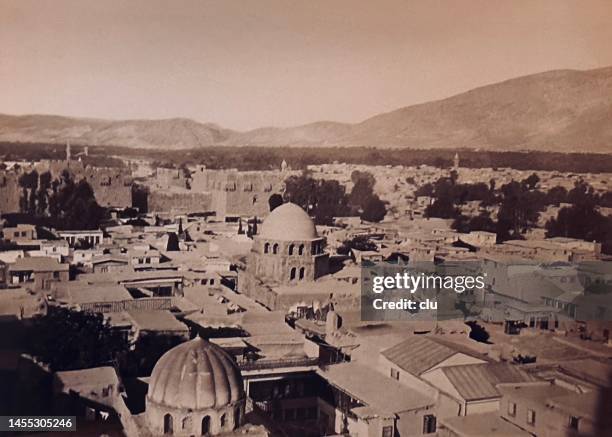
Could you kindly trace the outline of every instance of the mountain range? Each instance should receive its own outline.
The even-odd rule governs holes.
[[[355,124],[324,121],[288,128],[266,127],[243,132],[227,129],[211,123],[203,123],[183,118],[155,120],[109,120],[67,117],[52,115],[0,115],[0,141],[13,142],[64,143],[69,139],[73,144],[106,145],[140,148],[186,149],[210,146],[261,146],[284,147],[362,146],[384,148],[466,148],[488,150],[582,151],[612,153],[612,66],[593,70],[555,70],[516,78],[484,86],[440,100],[404,107],[390,112],[377,115]]]

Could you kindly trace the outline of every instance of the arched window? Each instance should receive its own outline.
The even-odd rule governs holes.
[[[304,246],[302,243],[299,247],[298,253],[299,255],[303,255],[304,253]]]
[[[296,269],[294,266],[292,269],[291,267],[290,274],[290,280],[294,280],[296,277]]]
[[[300,280],[304,279],[305,272],[305,268],[303,267],[301,267],[299,271],[299,278]]]
[[[278,249],[279,247],[277,243],[276,242],[273,246],[273,254],[277,254],[278,253]]]
[[[164,434],[168,435],[172,435],[173,433],[173,419],[170,413],[164,415]]]
[[[269,253],[270,249],[270,244],[266,242],[264,246],[264,253]]]
[[[222,429],[224,429],[226,425],[226,415],[224,414],[222,414],[220,418],[220,425]]]
[[[211,421],[210,416],[204,416],[201,423],[201,434],[204,436],[208,435],[210,432],[210,427]]]
[[[294,244],[290,244],[289,246],[288,253],[289,255],[293,255],[294,251]]]

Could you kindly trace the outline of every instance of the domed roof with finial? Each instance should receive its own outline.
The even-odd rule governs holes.
[[[228,353],[218,346],[211,343],[200,337],[196,337],[171,349],[162,356],[155,366],[150,379],[147,397],[147,401],[173,408],[198,410],[223,407],[244,398],[244,393],[242,377],[238,366]]]
[[[271,240],[286,241],[303,241],[312,240],[318,238],[316,228],[313,221],[301,207],[293,203],[285,203],[274,209],[264,221],[259,234],[259,238]]]

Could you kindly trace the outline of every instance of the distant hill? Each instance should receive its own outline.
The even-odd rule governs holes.
[[[525,76],[481,87],[441,100],[405,107],[388,113],[377,115],[357,124],[349,124],[324,121],[290,128],[267,127],[244,132],[239,132],[186,119],[113,121],[38,115],[14,116],[0,114],[0,141],[65,143],[68,138],[79,144],[124,146],[128,147],[182,149],[215,145],[236,146],[342,146],[399,147],[424,149],[437,148],[477,148],[487,150],[583,151],[612,153],[612,67],[587,71],[559,70]]]
[[[64,144],[68,139],[76,144],[97,145],[111,145],[138,148],[160,148],[181,149],[194,148],[214,145],[226,141],[234,132],[212,124],[204,124],[188,119],[181,118],[158,120],[135,120],[115,121],[95,119],[76,118],[48,115],[36,115],[14,116],[0,114],[0,141],[51,143]]]

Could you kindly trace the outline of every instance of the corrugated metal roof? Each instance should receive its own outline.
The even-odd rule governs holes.
[[[426,337],[418,336],[414,336],[382,352],[387,359],[402,369],[414,375],[418,376],[428,370],[452,356],[458,352],[448,347],[438,343]]]
[[[533,381],[536,379],[517,367],[507,363],[489,363],[485,364],[474,364],[443,367],[442,371],[456,389],[462,398],[466,400],[476,400],[500,397],[501,395],[497,389],[495,384],[506,383],[516,383]]]

